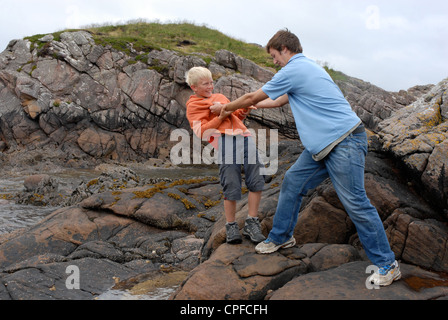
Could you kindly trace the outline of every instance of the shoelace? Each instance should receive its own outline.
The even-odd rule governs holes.
[[[238,234],[239,234],[239,231],[238,227],[232,226],[227,232],[230,234],[228,235],[232,237],[234,236]]]
[[[255,233],[261,233],[261,229],[259,225],[255,222],[251,223],[250,222],[247,226],[247,228],[248,228],[250,232]]]
[[[395,268],[395,264],[391,264],[391,265],[381,267],[380,269],[379,267],[378,273],[381,275],[386,275],[387,273]]]

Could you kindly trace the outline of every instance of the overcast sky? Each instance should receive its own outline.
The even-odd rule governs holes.
[[[286,27],[300,38],[306,56],[326,63],[332,68],[369,82],[389,91],[396,91],[424,84],[435,84],[448,77],[448,1],[444,0],[256,0],[59,0],[0,0],[0,52],[5,49],[10,40],[32,35],[56,32],[68,28],[77,28],[96,23],[118,23],[140,18],[165,22],[186,21],[216,29],[230,36],[247,42],[265,45],[275,32]]]

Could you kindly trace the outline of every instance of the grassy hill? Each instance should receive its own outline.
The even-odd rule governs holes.
[[[118,25],[107,25],[86,27],[82,29],[91,32],[97,44],[110,45],[116,49],[125,52],[130,53],[128,43],[132,43],[135,50],[139,51],[148,52],[154,49],[158,49],[163,48],[176,51],[184,54],[201,53],[205,53],[214,56],[215,52],[221,49],[225,49],[237,54],[258,64],[265,67],[276,68],[270,56],[263,47],[232,38],[218,31],[205,26],[199,26],[188,22],[161,24],[157,22],[136,21]],[[334,79],[341,80],[345,75],[326,66],[324,67]],[[43,43],[39,43],[38,39],[45,35],[40,34],[25,38],[42,47]],[[75,30],[63,30],[63,31],[52,33],[56,40],[64,31],[77,31]]]
[[[135,50],[147,52],[151,50],[163,48],[176,51],[184,54],[201,53],[209,54],[213,56],[217,50],[224,49],[231,51],[245,58],[249,59],[262,66],[274,67],[270,55],[261,47],[255,44],[249,44],[243,41],[232,38],[218,31],[205,26],[200,26],[190,23],[173,23],[163,24],[155,22],[137,22],[139,21],[118,25],[109,25],[86,27],[82,29],[91,32],[97,44],[110,45],[118,50],[129,53],[128,43],[132,43]],[[44,34],[38,34],[24,39],[28,39],[37,45],[40,45],[37,39],[41,38]],[[77,31],[72,29],[52,33],[56,40],[64,31]]]

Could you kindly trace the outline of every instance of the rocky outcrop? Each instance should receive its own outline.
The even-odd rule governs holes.
[[[59,209],[31,228],[18,230],[12,233],[0,235],[0,300],[43,299],[94,299],[113,287],[121,288],[126,285],[126,280],[134,278],[141,280],[181,272],[185,273],[198,266],[204,235],[217,218],[203,211],[217,204],[221,197],[219,184],[215,177],[192,180],[177,180],[173,182],[163,182],[132,188],[97,193],[85,199],[78,205]],[[77,290],[66,283],[72,273],[66,268],[74,266],[79,270],[80,286]]]
[[[446,172],[448,165],[448,97],[447,93],[448,85],[448,80],[444,80],[438,84],[412,104],[398,111],[380,124],[379,136],[381,137],[383,149],[391,153],[407,167],[418,188],[425,196],[435,202],[448,215],[446,208],[448,208],[448,176]]]
[[[406,91],[402,90],[398,92],[388,92],[372,84],[359,79],[344,75],[344,80],[336,80],[336,82],[354,110],[369,129],[378,132],[380,123],[391,116],[394,112],[412,103],[431,89],[434,85],[418,86],[412,87]]]
[[[216,81],[216,92],[222,92],[232,101],[245,93],[259,88],[274,75],[273,71],[261,67],[226,50],[217,51],[214,57],[201,54],[183,55],[165,49],[140,52],[133,50],[126,54],[111,47],[96,44],[91,34],[85,31],[63,32],[59,37],[48,35],[38,40],[13,40],[0,55],[0,160],[4,165],[19,166],[39,165],[42,169],[53,166],[58,162],[64,166],[79,167],[93,167],[107,160],[126,161],[143,161],[149,158],[169,158],[170,134],[176,128],[190,129],[185,118],[185,103],[192,92],[185,83],[184,73],[194,66],[206,66],[211,70]],[[370,84],[347,76],[347,80],[337,82],[356,111],[370,129],[376,131],[379,122],[417,96],[420,90],[413,90],[392,94]],[[289,106],[278,109],[256,110],[249,117],[251,127],[277,128],[282,135],[289,138],[298,138],[292,114]]]
[[[185,116],[185,103],[192,92],[185,83],[185,72],[194,66],[208,66],[216,77],[229,76],[231,80],[224,80],[216,89],[222,88],[232,98],[260,86],[260,81],[266,82],[274,73],[224,50],[217,53],[216,58],[207,64],[201,55],[184,56],[168,50],[154,51],[127,55],[108,46],[96,45],[91,35],[84,31],[62,33],[57,41],[51,34],[35,42],[14,39],[0,56],[0,146],[4,162],[12,163],[13,158],[20,163],[29,165],[33,158],[40,156],[39,162],[57,159],[63,163],[76,167],[94,165],[108,159],[123,161],[147,159],[153,157],[165,158],[171,131],[177,128],[189,129]],[[240,73],[233,81],[231,74]]]
[[[372,151],[367,158],[366,183],[368,194],[383,220],[393,249],[403,266],[405,279],[393,286],[379,290],[365,287],[369,266],[352,223],[344,211],[330,182],[326,181],[306,197],[295,233],[299,245],[270,255],[259,255],[254,252],[254,244],[245,239],[241,245],[226,245],[221,188],[215,177],[161,182],[153,184],[105,190],[92,194],[76,205],[58,210],[33,227],[0,236],[0,298],[5,299],[96,299],[109,290],[133,290],[149,279],[176,276],[178,288],[171,299],[241,299],[245,300],[276,299],[308,299],[299,293],[311,290],[313,299],[348,299],[356,296],[360,299],[386,299],[392,295],[405,299],[429,299],[445,297],[447,281],[439,271],[446,273],[448,269],[446,249],[448,230],[439,213],[413,191],[406,182],[396,180],[398,169],[380,154]],[[302,150],[296,141],[281,142],[279,171],[266,185],[260,208],[263,231],[266,235],[271,227],[283,175]],[[77,266],[81,274],[80,289],[68,289],[66,282],[70,274],[66,271],[69,266]],[[247,193],[237,207],[237,221],[242,229],[247,214]]]
[[[399,170],[392,162],[372,149],[366,160],[366,191],[373,205],[377,208],[396,256],[404,266],[404,280],[400,285],[374,290],[366,285],[369,264],[360,244],[355,228],[340,202],[330,181],[326,181],[309,194],[304,201],[294,234],[298,245],[292,249],[281,250],[273,255],[261,256],[254,253],[254,245],[247,242],[236,248],[225,244],[225,232],[224,221],[218,221],[213,227],[203,249],[203,257],[211,257],[190,273],[187,279],[171,298],[176,299],[256,299],[355,299],[386,299],[394,295],[400,299],[426,299],[446,297],[448,282],[442,274],[448,271],[447,248],[448,230],[444,216],[419,196],[407,182],[398,180]],[[279,191],[275,186],[281,184],[281,176],[302,150],[293,144],[282,144],[279,158],[283,160],[278,175],[264,193],[260,213],[263,229],[267,233],[271,228]],[[248,209],[244,204],[237,213],[237,219],[242,229]],[[412,286],[419,282],[429,288],[438,287],[433,292],[419,291]],[[313,292],[307,298],[305,292]],[[425,273],[425,268],[433,271]]]

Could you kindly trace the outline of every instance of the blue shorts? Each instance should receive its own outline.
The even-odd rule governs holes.
[[[235,136],[227,135],[222,135],[219,139],[219,170],[220,180],[223,190],[225,200],[241,200],[242,196],[241,187],[242,189],[242,168],[244,169],[245,183],[249,191],[254,192],[263,191],[265,182],[264,176],[260,174],[260,169],[263,167],[259,160],[257,149],[252,137],[246,137],[239,135]]]

